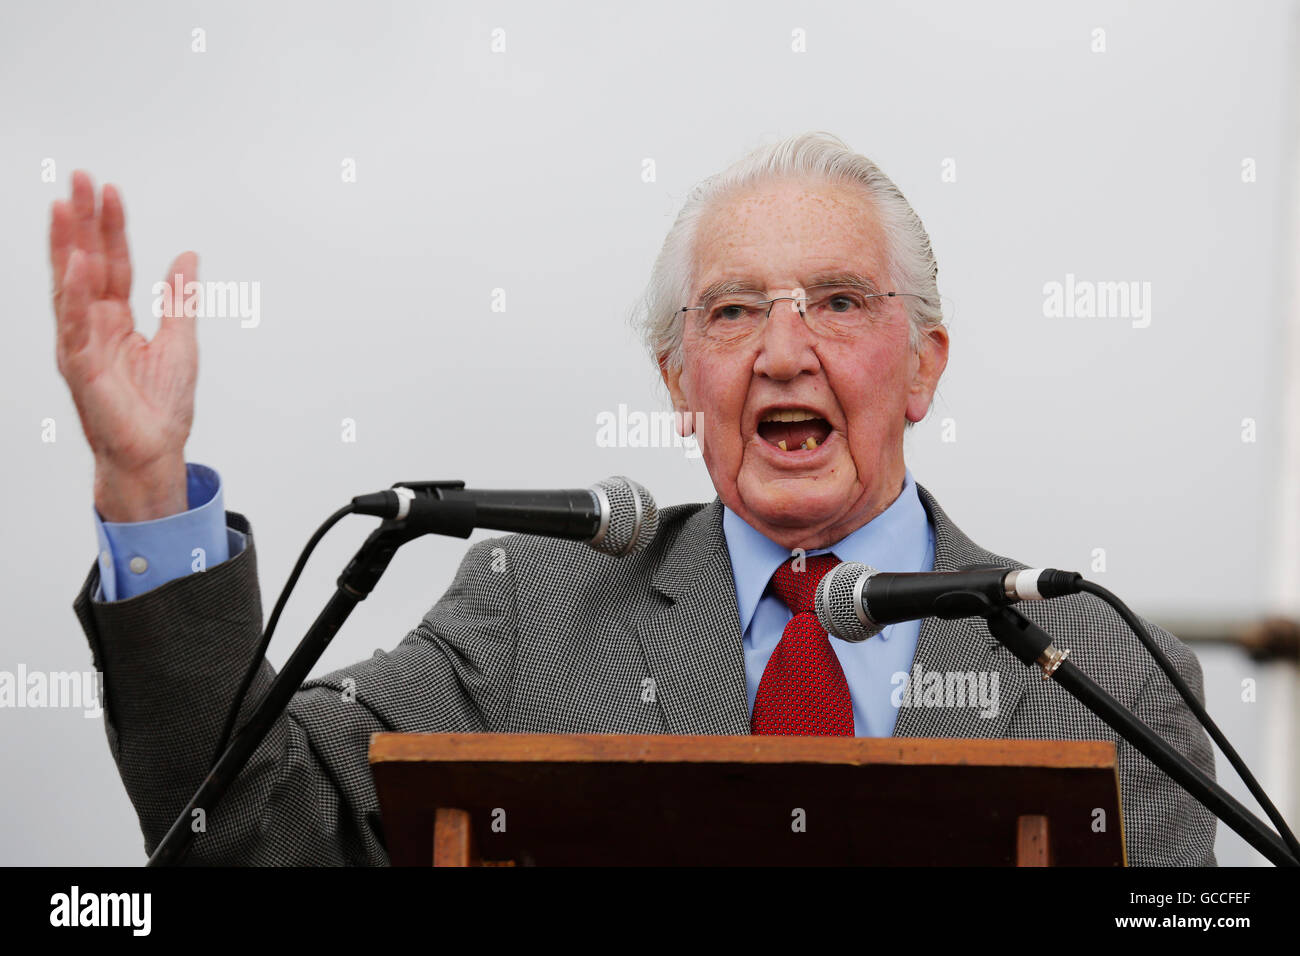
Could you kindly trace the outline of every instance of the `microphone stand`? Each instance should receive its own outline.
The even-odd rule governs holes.
[[[993,606],[979,596],[985,606],[976,613],[987,621],[991,633],[1028,667],[1039,666],[1045,678],[1051,678],[1137,749],[1273,863],[1280,866],[1300,865],[1280,839],[1213,780],[1174,749],[1066,658],[1070,651],[1057,649],[1047,633],[1014,608]]]
[[[425,500],[412,521],[401,519],[386,520],[372,532],[341,574],[335,592],[265,694],[247,723],[239,730],[150,857],[147,866],[179,864],[194,839],[191,817],[197,808],[211,813],[258,747],[357,604],[370,594],[398,549],[407,542],[430,532],[468,539],[476,524],[476,504],[470,499]],[[424,487],[461,488],[464,482],[419,482]]]

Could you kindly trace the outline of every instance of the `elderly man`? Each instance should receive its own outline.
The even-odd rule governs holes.
[[[901,623],[858,645],[830,640],[810,612],[814,584],[839,560],[856,560],[890,571],[948,570],[979,563],[1015,565],[971,542],[903,463],[903,433],[926,414],[949,352],[928,235],[903,195],[877,167],[833,137],[814,133],[759,150],[694,190],[664,243],[647,294],[643,328],[681,421],[696,422],[716,500],[665,509],[654,545],[632,558],[614,560],[579,544],[530,536],[500,537],[471,546],[448,591],[394,650],[304,685],[192,846],[196,861],[267,863],[384,863],[387,859],[366,754],[371,733],[449,731],[777,734],[1115,739],[1113,733],[1053,683],[1035,679],[975,621]],[[120,198],[106,186],[98,213],[90,179],[78,173],[70,203],[55,203],[50,231],[60,360],[96,459],[95,504],[102,553],[74,604],[105,680],[108,739],[151,851],[201,781],[262,629],[255,550],[249,521],[224,509],[216,473],[184,461],[196,373],[194,319],[168,315],[150,343],[133,331],[127,300],[131,277]],[[1089,597],[1037,604],[1031,612],[1099,683],[1203,769],[1214,772],[1208,739],[1119,617]],[[1117,740],[1128,855],[1134,864],[1212,864],[1215,818],[1124,742]],[[961,705],[920,707],[907,684],[934,672],[982,674],[991,694]],[[1156,639],[1200,695],[1199,662],[1183,644],[1157,628]],[[184,253],[169,271],[193,279],[196,260]],[[205,573],[189,573],[194,547],[210,555]],[[259,697],[274,676],[264,662],[251,691]]]

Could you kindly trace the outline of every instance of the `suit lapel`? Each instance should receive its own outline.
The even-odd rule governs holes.
[[[1015,706],[1025,689],[1028,673],[1025,667],[992,638],[983,622],[977,619],[953,621],[929,618],[923,621],[912,669],[911,705],[900,708],[893,735],[899,737],[990,738],[1003,736]],[[963,706],[926,705],[925,691],[932,681],[947,682],[949,674],[973,674],[988,690],[995,705],[987,709],[969,701]]]
[[[1002,736],[1028,681],[1029,671],[993,638],[983,620],[975,618],[952,621],[926,617],[922,624],[912,670],[912,706],[901,707],[893,735],[899,737],[993,738]],[[948,517],[931,494],[918,483],[917,490],[935,531],[935,571],[950,571],[992,561],[992,555],[975,545]],[[996,680],[996,713],[988,717],[981,716],[984,708],[977,706],[924,706],[923,686],[918,687],[914,678],[937,672],[945,682],[949,673],[975,674],[992,691]]]
[[[654,575],[653,585],[669,602],[649,615],[638,631],[655,685],[655,695],[664,713],[670,734],[748,734],[750,730],[743,651],[733,576],[722,527],[722,507],[717,498],[688,519]]]

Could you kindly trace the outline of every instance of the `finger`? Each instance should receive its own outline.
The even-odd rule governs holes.
[[[196,320],[194,315],[186,315],[185,304],[185,287],[189,282],[197,280],[197,254],[192,251],[186,251],[177,256],[169,268],[164,280],[169,288],[168,297],[163,300],[163,312],[158,335],[178,335],[194,336]]]
[[[74,232],[73,214],[67,202],[57,199],[52,205],[51,212],[50,239],[50,259],[52,270],[55,295],[57,295],[67,269],[69,255],[73,248]]]
[[[118,191],[115,186],[106,184],[102,190],[101,237],[106,258],[107,272],[106,295],[123,300],[129,299],[132,276],[131,264],[125,230],[124,208]]]
[[[97,252],[102,248],[98,218],[96,214],[94,185],[90,175],[78,169],[73,174],[73,190],[72,203],[75,227],[75,242],[77,247],[89,252]]]
[[[59,353],[66,356],[74,355],[84,347],[89,339],[89,309],[92,298],[89,287],[89,265],[87,255],[79,249],[75,249],[69,254],[67,268],[60,285],[60,292],[56,302]]]

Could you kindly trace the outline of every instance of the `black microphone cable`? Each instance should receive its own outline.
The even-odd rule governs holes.
[[[1274,825],[1294,857],[1300,861],[1300,844],[1277,809],[1246,765],[1164,653],[1154,641],[1135,613],[1119,598],[1103,586],[1081,578],[1078,582],[1079,592],[1091,594],[1109,605],[1125,622],[1142,643],[1173,686],[1220,749]]]
[[[303,571],[311,554],[327,532],[344,517],[356,512],[356,506],[350,503],[332,514],[316,531],[307,542],[282,590],[242,683],[234,698],[220,739],[209,768],[213,768],[227,748],[234,732],[237,719],[248,692],[264,659],[276,626],[291,593]]]

